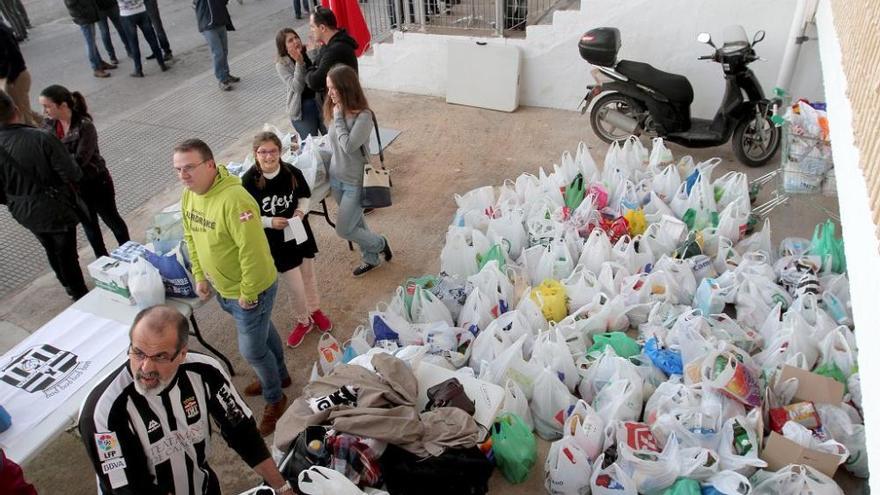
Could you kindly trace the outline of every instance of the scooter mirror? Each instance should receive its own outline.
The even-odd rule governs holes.
[[[760,30],[755,33],[755,34],[753,38],[752,45],[754,45],[764,40],[766,34],[764,30]]]
[[[697,41],[700,43],[707,44],[714,47],[710,34],[705,32],[703,32],[698,34]]]

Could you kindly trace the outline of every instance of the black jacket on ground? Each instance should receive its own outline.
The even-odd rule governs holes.
[[[193,0],[193,7],[195,10],[199,32],[202,32],[219,27],[225,27],[229,32],[235,29],[233,25],[227,8],[228,0]]]
[[[100,19],[99,10],[96,0],[64,0],[65,5],[75,24],[80,25],[86,25],[94,23]]]
[[[66,231],[77,224],[79,220],[73,208],[73,185],[81,179],[82,172],[64,146],[56,137],[36,128],[20,124],[0,125],[0,147],[4,148],[0,155],[0,187],[6,198],[6,203],[14,219],[24,227],[35,233],[61,232]],[[23,172],[20,167],[28,167],[32,173]],[[12,159],[19,164],[12,164]]]
[[[340,29],[318,53],[312,65],[307,68],[306,83],[309,88],[320,93],[326,93],[326,75],[332,67],[340,63],[350,66],[357,72],[358,68],[357,57],[355,53],[358,44],[344,29]]]
[[[6,79],[11,82],[14,82],[22,72],[26,71],[26,65],[12,30],[4,24],[0,22],[0,79]]]

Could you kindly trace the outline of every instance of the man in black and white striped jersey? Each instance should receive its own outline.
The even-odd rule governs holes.
[[[101,381],[89,394],[80,413],[79,430],[99,481],[101,494],[175,495],[221,494],[219,480],[207,462],[212,427],[208,421],[212,419],[231,448],[279,494],[294,493],[277,469],[259,432],[253,415],[217,361],[205,355],[187,352],[188,326],[186,319],[172,307],[161,305],[142,310],[135,319],[130,331],[129,361]]]

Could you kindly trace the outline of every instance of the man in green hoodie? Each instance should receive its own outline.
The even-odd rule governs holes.
[[[257,203],[241,185],[240,180],[214,161],[210,148],[201,140],[189,139],[174,147],[173,166],[185,188],[181,200],[184,234],[192,264],[192,272],[197,285],[196,290],[202,301],[210,298],[213,286],[222,309],[233,316],[237,325],[239,351],[255,370],[258,380],[244,388],[245,395],[254,396],[262,394],[267,403],[259,427],[264,436],[272,433],[278,419],[286,409],[288,399],[281,389],[292,384],[285,364],[281,340],[270,318],[277,290],[277,274],[261,222]]]

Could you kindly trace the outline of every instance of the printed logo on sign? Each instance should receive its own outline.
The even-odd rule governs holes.
[[[120,448],[116,434],[114,432],[96,433],[95,436],[95,441],[97,448],[99,457],[101,461],[105,461],[122,457]]]
[[[90,362],[78,362],[78,356],[71,352],[57,348],[48,344],[42,344],[28,349],[5,366],[0,372],[0,380],[15,387],[30,393],[37,393],[41,392],[47,397],[51,397],[68,387],[77,380],[88,367]]]
[[[148,433],[151,433],[160,428],[160,424],[155,420],[150,420],[149,424],[148,425]]]
[[[102,473],[106,474],[111,471],[122,469],[126,468],[126,464],[124,459],[118,459],[107,461],[102,463]]]
[[[199,414],[199,409],[197,401],[194,397],[189,397],[183,400],[183,404],[184,410],[187,418],[193,418]]]

